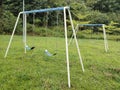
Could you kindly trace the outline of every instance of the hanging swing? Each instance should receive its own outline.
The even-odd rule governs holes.
[[[32,50],[36,47],[32,46],[34,47],[29,47],[27,44],[25,48],[26,48],[26,50],[30,51],[28,50]]]
[[[31,47],[27,45],[25,47],[27,51],[33,50],[35,47],[33,46]],[[33,13],[33,25],[32,26],[34,32],[35,26],[35,13]]]
[[[58,53],[51,54],[53,53],[50,53],[46,48],[45,50],[45,54],[48,56],[53,56],[57,54]]]
[[[48,57],[53,56],[57,55],[57,52],[53,53],[54,54],[50,53],[46,48],[44,52],[45,52],[45,55],[50,56]],[[47,37],[47,33],[48,21],[48,15],[49,13],[47,11],[46,18],[46,37]],[[58,13],[57,15],[57,27],[58,25]],[[47,44],[47,38],[46,39],[46,46]],[[56,43],[56,47],[57,49],[57,45]],[[57,51],[56,49],[55,51]],[[56,41],[57,41],[57,40],[56,39]]]

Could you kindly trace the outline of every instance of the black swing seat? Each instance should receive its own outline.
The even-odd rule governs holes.
[[[36,47],[32,46],[34,47],[28,47],[30,46],[26,45],[26,50],[32,50]]]
[[[36,47],[31,47],[31,51],[32,50]]]
[[[55,55],[57,55],[57,53],[52,54]]]

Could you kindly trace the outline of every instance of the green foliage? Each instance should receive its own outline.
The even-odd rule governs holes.
[[[54,26],[49,27],[51,26],[47,27],[43,26],[39,27],[38,26],[34,27],[33,25],[29,24],[28,23],[27,33],[30,35],[38,35],[42,37],[42,36],[45,37],[49,37],[47,36],[54,37],[64,37],[64,31],[63,33],[64,29],[63,28],[65,27],[61,26],[57,26],[53,27]],[[70,37],[69,34],[68,36]]]
[[[16,18],[14,17],[12,13],[8,12],[5,12],[3,16],[3,24],[4,22],[3,29],[4,31],[3,32],[11,33],[12,32],[15,21]]]
[[[87,18],[85,19],[90,21],[90,23],[97,24],[109,24],[110,22],[108,16],[105,14],[95,11],[96,12],[92,12],[86,17]]]
[[[113,24],[111,25],[115,26],[120,27],[120,16],[119,18],[120,14],[120,13],[116,13],[112,12],[114,13],[109,13],[107,14],[109,18],[110,21],[116,22],[117,23],[113,25]]]
[[[11,12],[7,11],[5,11],[2,18],[2,27],[1,32],[4,33],[8,33],[6,34],[12,33],[13,29],[16,19],[16,17],[14,17],[14,16]],[[21,23],[20,25],[21,21],[19,21],[18,26],[16,32],[16,33],[20,34],[22,30],[21,29]]]
[[[120,9],[120,1],[118,0],[81,0],[65,0],[67,1],[61,0],[25,0],[25,10],[29,10],[40,9],[58,7],[65,6],[67,5],[71,7],[70,10],[71,8],[72,17],[75,25],[78,23],[85,23],[83,24],[92,23],[100,23],[110,25],[108,24],[112,21],[118,24],[114,25],[113,24],[113,28],[115,25],[115,30],[117,30],[119,31],[115,33],[120,33],[119,32],[120,24],[119,15],[120,17],[119,7]],[[23,4],[21,0],[16,0],[18,1],[12,0],[4,0],[2,5],[2,8],[0,8],[0,16],[1,14],[0,21],[0,33],[3,34],[5,33],[10,34],[14,26],[15,20],[18,14],[18,13],[22,11],[22,4]],[[59,25],[62,25],[63,23],[63,12],[49,12],[48,17],[49,17],[48,24],[49,27],[54,27],[56,24],[57,13],[59,13]],[[34,26],[38,28],[43,27],[45,26],[46,22],[47,13],[38,13],[34,15],[36,16],[35,17]],[[29,14],[27,18],[28,22],[28,32],[32,33],[33,23],[33,14]],[[20,22],[17,29],[18,29],[16,33],[21,34],[22,32],[22,23],[20,20]],[[110,33],[112,33],[114,33],[114,29],[113,32],[111,29]],[[70,34],[68,31],[69,35],[68,36],[72,35],[71,34],[71,31]],[[70,25],[70,23],[68,26],[69,29]],[[65,31],[61,32],[63,34],[64,32]],[[69,20],[66,21],[70,22]],[[8,13],[8,15],[5,14]],[[37,32],[40,30],[36,31]],[[9,20],[8,18],[9,16]],[[68,13],[67,14],[68,16]]]
[[[120,31],[120,28],[116,28],[116,25],[118,25],[118,23],[112,22],[107,26],[106,25],[107,33],[114,35],[119,35]]]
[[[94,10],[98,10],[102,12],[119,12],[120,6],[120,0],[98,0],[97,2],[93,4],[93,8]]]
[[[0,2],[0,33],[2,33],[3,27],[2,29],[3,25],[3,19],[2,21],[3,15],[3,7],[2,0]]]

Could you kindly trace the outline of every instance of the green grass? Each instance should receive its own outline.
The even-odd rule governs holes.
[[[28,36],[28,42],[27,42],[29,46],[35,46],[36,48],[32,51],[28,51],[27,54],[24,54],[23,42],[22,41],[22,36],[15,36],[14,38],[7,57],[5,60],[4,56],[5,52],[10,36],[5,35],[0,35],[0,90],[120,90],[120,42],[114,41],[108,41],[109,45],[109,49],[108,53],[105,52],[104,47],[103,40],[78,39],[81,52],[85,69],[85,70],[84,74],[81,69],[80,63],[78,59],[78,55],[76,49],[75,44],[73,41],[69,47],[70,64],[71,82],[71,86],[73,86],[69,89],[68,87],[67,80],[67,75],[65,51],[65,43],[64,38],[58,38],[50,37],[46,39],[45,37]],[[51,53],[57,52],[56,56],[49,57],[44,54],[44,50],[47,48]]]

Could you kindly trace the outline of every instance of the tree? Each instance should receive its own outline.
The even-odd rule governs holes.
[[[0,33],[2,33],[3,19],[2,21],[3,13],[3,7],[2,3],[3,5],[2,0],[0,2],[0,25],[1,29],[0,27]]]
[[[2,4],[2,0],[0,2],[0,16],[2,16],[2,10],[3,12]]]
[[[114,21],[114,22],[119,24],[120,22],[119,18],[120,14],[120,0],[25,0],[25,10],[31,10],[40,9],[49,8],[58,7],[62,7],[67,5],[70,6],[71,12],[74,22],[75,23],[100,23],[109,24],[109,22]],[[7,32],[11,32],[11,26],[15,23],[14,21],[16,18],[19,12],[21,12],[23,9],[23,0],[0,0],[0,30],[3,31]],[[39,27],[40,25],[44,25],[46,18],[46,13],[37,13],[35,16],[35,21],[38,21],[35,23],[36,27]],[[56,24],[56,18],[57,12],[50,12],[49,15],[48,26],[52,26]],[[29,14],[27,17],[28,23],[30,27],[33,23],[33,14]],[[63,12],[60,12],[59,18],[59,23],[62,23],[63,19]],[[21,16],[20,18],[22,18]]]
[[[98,10],[102,12],[118,12],[120,9],[120,0],[101,0],[97,1],[97,2],[93,4],[93,8],[94,10]]]
[[[86,17],[87,18],[85,19],[90,21],[90,23],[95,24],[109,24],[110,22],[108,16],[106,14],[98,12],[99,11],[94,11],[96,12],[91,12],[91,14]]]
[[[0,6],[1,6],[3,1],[1,0],[0,2]]]

